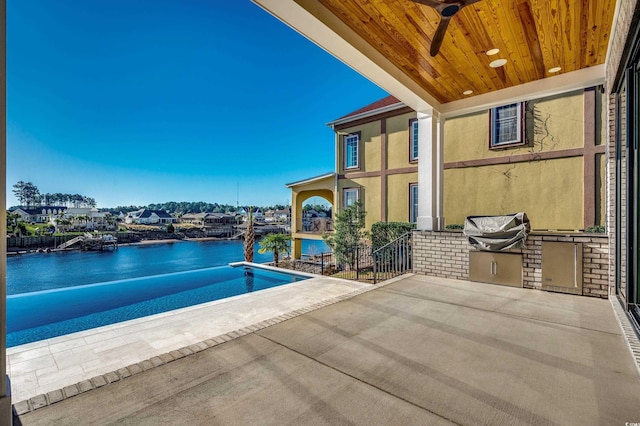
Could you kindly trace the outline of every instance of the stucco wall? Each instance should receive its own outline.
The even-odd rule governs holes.
[[[499,215],[523,211],[527,213],[533,229],[563,229],[576,230],[582,228],[583,218],[583,180],[582,157],[576,157],[525,163],[486,166],[470,168],[444,170],[444,207],[447,224],[461,224],[468,215]]]
[[[507,164],[486,164],[483,160],[493,160],[502,159],[506,163],[512,156],[563,151],[562,155],[567,155],[568,150],[584,148],[584,91],[580,90],[556,96],[527,102],[525,108],[525,138],[527,142],[525,146],[493,150],[489,148],[489,111],[449,119],[445,123],[444,215],[447,224],[462,224],[465,217],[471,215],[495,215],[525,211],[530,218],[533,229],[573,230],[584,229],[585,186],[584,181],[584,159],[581,155],[569,157],[539,160],[532,156],[530,161]],[[596,224],[604,224],[605,213],[606,171],[604,155],[598,155],[596,162],[595,202]],[[596,145],[602,142],[603,126],[600,120],[596,127]],[[601,93],[596,92],[596,109],[598,117],[602,117]],[[476,161],[472,168],[462,162]]]
[[[445,133],[444,159],[445,163],[490,158],[494,158],[539,152],[583,147],[583,91],[577,91],[558,96],[528,102],[525,111],[526,130],[525,137],[529,142],[526,146],[493,150],[489,150],[489,111],[448,119],[445,123]]]
[[[391,222],[405,222],[409,221],[410,203],[410,184],[414,183],[418,183],[418,177],[417,173],[410,173],[406,174],[389,175],[387,178],[387,184],[389,189],[387,199],[387,220]]]
[[[338,189],[340,196],[340,204],[339,208],[342,209],[343,198],[342,197],[342,190],[346,188],[360,188],[360,199],[367,214],[366,219],[366,228],[370,229],[371,225],[376,222],[381,220],[381,184],[380,177],[363,177],[365,178],[347,179],[340,179],[338,185]]]
[[[396,169],[403,168],[417,164],[409,162],[410,154],[409,148],[410,146],[409,120],[416,117],[416,113],[409,113],[386,119],[387,141],[387,169]]]

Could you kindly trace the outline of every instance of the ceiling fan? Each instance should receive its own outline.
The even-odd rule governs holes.
[[[443,40],[448,25],[451,18],[464,7],[481,0],[445,0],[441,1],[435,0],[412,0],[412,1],[432,7],[440,14],[441,18],[431,43],[430,52],[430,56],[435,56],[438,52]]]

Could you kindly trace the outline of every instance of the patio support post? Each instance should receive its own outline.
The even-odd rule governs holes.
[[[302,245],[302,239],[297,238],[293,238],[291,241],[291,254],[293,259],[300,259],[302,253],[301,249]]]
[[[418,112],[418,148],[419,152],[418,175],[418,207],[417,230],[444,230],[443,201],[443,151],[444,129],[443,119],[437,110],[432,110],[428,112]]]
[[[6,354],[6,255],[7,251],[6,226],[0,226],[0,233],[0,357],[0,425],[12,425],[12,409],[10,384],[7,373]],[[0,167],[1,171],[0,176],[0,220],[6,221],[6,101],[6,0],[0,0],[0,99],[3,99],[0,103]]]

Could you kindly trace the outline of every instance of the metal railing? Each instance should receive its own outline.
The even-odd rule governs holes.
[[[412,232],[408,232],[395,240],[373,251],[372,255],[373,261],[373,280],[374,284],[412,271],[413,262],[412,255]]]
[[[338,259],[333,252],[326,252],[315,254],[305,255],[299,260],[295,261],[294,269],[322,275],[332,276],[338,278],[368,282],[373,282],[373,264],[371,254],[371,247],[365,244],[360,244],[354,248],[352,252],[347,255],[345,259]]]
[[[298,218],[295,220],[296,226],[296,232],[308,233],[321,235],[325,233],[333,231],[332,222],[331,218]]]

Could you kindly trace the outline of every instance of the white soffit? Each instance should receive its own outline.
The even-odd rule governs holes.
[[[255,3],[305,37],[347,65],[397,98],[406,105],[417,111],[428,111],[438,108],[440,104],[429,94],[407,78],[403,83],[384,69],[398,69],[382,55],[375,51],[377,63],[370,59],[342,36],[296,2],[292,0],[251,0]],[[340,22],[336,22],[335,25],[341,25],[340,31],[348,34],[351,40],[362,39],[346,26]],[[314,9],[319,14],[330,13],[314,0],[308,7]],[[399,69],[397,75],[403,74]],[[377,64],[383,63],[385,68]],[[362,46],[366,43],[362,41]]]
[[[439,110],[445,118],[463,115],[489,109],[497,106],[546,97],[604,84],[604,76],[605,68],[603,64],[553,76],[504,89],[455,101],[441,105]]]

